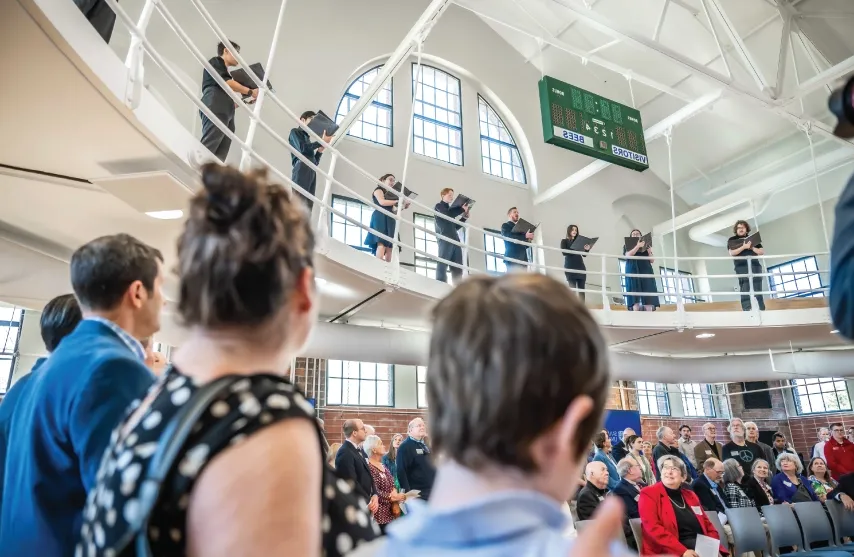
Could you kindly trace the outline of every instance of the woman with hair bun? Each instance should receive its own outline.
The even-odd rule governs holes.
[[[301,203],[280,186],[267,182],[263,173],[244,174],[227,167],[206,164],[202,169],[203,188],[190,202],[189,216],[178,242],[179,298],[176,311],[189,333],[169,368],[114,433],[98,474],[98,484],[90,487],[76,554],[124,557],[135,556],[140,523],[148,527],[141,533],[154,555],[267,557],[273,555],[343,555],[358,543],[375,537],[364,502],[324,464],[322,436],[310,403],[283,375],[309,335],[318,313],[313,266],[314,238]],[[149,510],[144,503],[153,499],[146,475],[159,444],[174,438],[173,419],[202,397],[198,393],[214,393],[196,417]]]
[[[370,230],[363,243],[370,248],[372,253],[382,260],[390,262],[392,257],[392,242],[374,234],[379,233],[391,238],[394,234],[395,219],[378,210],[374,210],[370,222]],[[399,198],[377,184],[372,195],[372,200],[375,205],[393,213],[397,212]],[[396,179],[393,174],[385,174],[379,178],[379,182],[385,184],[389,190],[395,185]]]

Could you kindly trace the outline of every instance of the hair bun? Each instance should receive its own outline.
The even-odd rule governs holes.
[[[202,167],[202,183],[207,193],[207,206],[205,212],[206,219],[220,230],[227,229],[234,223],[254,204],[258,201],[259,188],[254,180],[246,180],[244,175],[235,169],[210,162]]]

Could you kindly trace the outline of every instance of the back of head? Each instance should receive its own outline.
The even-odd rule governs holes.
[[[572,451],[579,459],[587,450],[589,441],[600,426],[609,380],[608,354],[604,339],[595,321],[579,299],[563,284],[541,274],[515,274],[498,277],[476,277],[462,283],[434,308],[427,389],[430,427],[436,450],[474,471],[490,463],[529,471],[535,468],[530,450],[532,442],[561,420],[574,399],[585,394],[593,399],[593,410],[580,423]]]
[[[162,254],[156,249],[127,234],[116,234],[95,239],[77,249],[72,256],[70,270],[72,287],[79,303],[83,310],[104,311],[115,309],[133,283],[139,280],[148,293],[152,293],[159,271],[159,265],[163,260]]]
[[[82,313],[77,300],[73,294],[65,294],[50,300],[43,309],[40,320],[41,335],[48,353],[53,352],[62,340],[74,330],[82,319]]]
[[[212,330],[236,327],[254,327],[273,323],[288,303],[304,270],[312,268],[314,240],[303,206],[293,202],[289,193],[281,187],[267,182],[263,172],[245,174],[231,168],[213,164],[202,166],[202,190],[191,200],[189,217],[178,243],[178,270],[180,281],[179,313],[185,324]],[[288,332],[284,326],[277,330],[284,337]]]

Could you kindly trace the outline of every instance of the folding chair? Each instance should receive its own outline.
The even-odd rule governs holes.
[[[726,509],[726,514],[731,529],[734,544],[731,554],[735,556],[750,552],[761,551],[769,554],[769,546],[765,528],[758,510],[752,507]]]
[[[837,546],[831,525],[823,505],[817,501],[809,501],[811,502],[794,503],[793,508],[801,527],[804,539],[804,548],[810,551],[822,552],[843,550],[849,552],[854,551],[854,544],[849,544]],[[827,542],[830,547],[811,547],[818,542]]]
[[[639,554],[642,554],[642,530],[641,519],[630,519],[629,523],[635,539]]]

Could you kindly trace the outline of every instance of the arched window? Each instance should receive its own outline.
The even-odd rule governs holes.
[[[372,101],[358,119],[354,121],[347,133],[349,135],[373,142],[388,146],[392,146],[393,99],[391,77],[378,92]],[[378,66],[367,71],[357,78],[350,86],[342,98],[337,111],[336,122],[341,123],[345,117],[378,75],[383,66]]]
[[[520,154],[514,140],[496,111],[478,94],[479,115],[482,153],[482,168],[485,173],[524,184],[526,183],[526,177]]]
[[[413,152],[455,165],[463,165],[461,101],[460,80],[444,71],[425,65],[421,66],[421,84],[418,83],[418,65],[413,63],[412,70],[413,74],[412,78],[415,97],[413,116]]]

